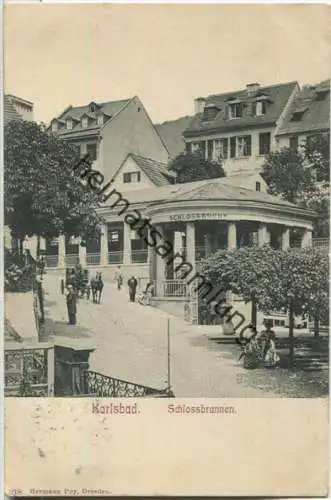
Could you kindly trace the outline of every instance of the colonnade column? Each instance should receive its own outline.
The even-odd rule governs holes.
[[[187,262],[191,264],[193,269],[192,272],[196,273],[196,254],[195,227],[195,223],[193,222],[188,222],[186,225],[186,258]]]
[[[281,249],[284,251],[290,248],[290,230],[289,228],[285,228],[283,231],[281,238]]]
[[[270,235],[267,229],[267,225],[262,223],[260,223],[258,229],[258,246],[260,247],[266,244],[269,244],[270,242]]]
[[[147,248],[148,255],[147,259],[148,265],[149,281],[155,282],[156,280],[156,256],[155,247],[151,245],[148,245]],[[150,239],[150,234],[151,230],[149,227],[147,230],[147,235],[148,241],[152,241]]]
[[[102,227],[100,239],[100,265],[108,265],[108,224],[104,224]]]
[[[86,254],[87,254],[87,250],[85,244],[83,247],[80,243],[79,246],[79,262],[82,267],[85,267],[87,263]]]
[[[235,222],[229,222],[228,225],[227,242],[227,246],[228,250],[237,248],[237,227]]]
[[[127,265],[131,264],[131,227],[125,222],[123,222],[123,265]]]
[[[58,267],[63,268],[65,267],[66,246],[65,243],[65,234],[64,236],[63,234],[58,237]]]
[[[165,261],[163,257],[156,252],[155,251],[156,259],[156,294],[159,298],[164,296],[164,291],[165,269]],[[158,246],[161,245],[164,240],[164,229],[162,225],[156,225],[155,228],[156,230],[161,236]]]
[[[305,248],[312,247],[312,231],[307,229],[305,229],[303,234],[302,237],[301,244],[301,248]]]

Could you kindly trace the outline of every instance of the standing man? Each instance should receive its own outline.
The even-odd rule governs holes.
[[[65,292],[66,297],[66,301],[68,313],[69,324],[72,325],[76,324],[76,316],[77,310],[76,299],[76,295],[72,285],[70,284],[69,283]]]
[[[135,302],[136,291],[137,285],[138,284],[137,280],[133,275],[128,281],[129,293],[129,297],[131,302]]]
[[[120,266],[118,266],[118,268],[116,272],[115,273],[115,279],[117,283],[117,289],[120,290],[123,282],[123,277]]]

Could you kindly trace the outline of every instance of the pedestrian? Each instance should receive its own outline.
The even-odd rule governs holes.
[[[76,294],[71,284],[69,284],[65,292],[66,297],[66,301],[68,313],[69,324],[71,325],[76,324],[76,315],[77,311],[76,298]]]
[[[135,276],[131,276],[131,277],[128,281],[129,293],[129,297],[131,302],[135,302],[136,291],[138,282]]]
[[[272,330],[273,322],[269,319],[265,319],[264,322],[265,330],[262,331],[258,339],[261,346],[264,366],[267,368],[275,368],[279,363],[280,359],[276,351],[276,336],[274,330]]]
[[[115,280],[117,283],[117,289],[120,290],[123,283],[123,276],[121,271],[121,267],[119,265],[118,268],[116,272],[115,273]]]

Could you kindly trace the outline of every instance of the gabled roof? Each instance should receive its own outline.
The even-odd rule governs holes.
[[[164,143],[169,153],[170,158],[173,159],[185,150],[185,144],[184,140],[183,135],[184,130],[188,127],[192,119],[192,116],[185,116],[175,120],[167,121],[160,124],[154,125],[157,131]]]
[[[278,135],[296,134],[327,130],[330,128],[330,80],[325,80],[319,84],[310,86],[303,87],[297,95],[286,115],[283,123],[277,134]],[[326,92],[324,100],[318,100],[318,94],[321,92]],[[297,113],[302,113],[300,119],[293,121],[293,115]]]
[[[87,129],[82,127],[80,122],[83,116],[88,116],[88,117],[96,120],[98,115],[101,113],[105,114],[107,118],[108,117],[112,118],[120,112],[132,99],[132,98],[115,101],[110,101],[102,103],[96,103],[96,108],[95,112],[91,112],[90,107],[91,102],[88,105],[75,107],[71,106],[67,107],[65,111],[60,114],[57,119],[63,120],[67,120],[68,118],[72,118],[78,123],[70,130],[61,130],[58,132],[62,135],[71,134],[69,133],[80,131],[84,131]],[[96,127],[102,128],[104,125],[91,124],[92,129]]]
[[[161,186],[171,184],[171,181],[174,177],[171,172],[169,172],[165,163],[163,163],[131,153],[127,156],[131,156],[136,163],[139,167],[147,176],[151,180],[155,186]]]
[[[10,99],[11,98],[6,95],[4,95],[4,102],[3,100],[4,107],[3,111],[4,121],[4,125],[5,125],[11,121],[15,121],[23,119],[21,115],[17,112]]]
[[[206,105],[214,104],[219,110],[215,118],[210,121],[203,121],[203,113],[199,113],[194,116],[188,127],[184,132],[184,137],[193,137],[196,135],[201,135],[207,132],[225,132],[248,127],[270,126],[276,124],[281,114],[291,95],[297,86],[296,81],[264,87],[260,87],[256,92],[250,93],[246,89],[208,96],[205,100]],[[228,100],[233,98],[244,104],[244,112],[242,117],[234,119],[228,119],[227,108],[230,102]],[[268,106],[264,115],[258,116],[253,115],[251,108],[251,103],[256,102],[258,95],[268,97]]]

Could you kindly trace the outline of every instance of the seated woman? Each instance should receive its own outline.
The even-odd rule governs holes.
[[[277,366],[280,359],[276,351],[276,337],[275,333],[271,328],[272,324],[266,320],[265,323],[265,330],[258,334],[255,328],[251,326],[247,336],[245,334],[246,340],[243,339],[243,351],[239,359],[243,358],[243,364],[244,368],[251,369],[260,367],[273,368]]]
[[[152,282],[148,282],[145,290],[139,294],[137,298],[138,302],[142,305],[150,305],[150,300],[154,293],[154,285]]]

